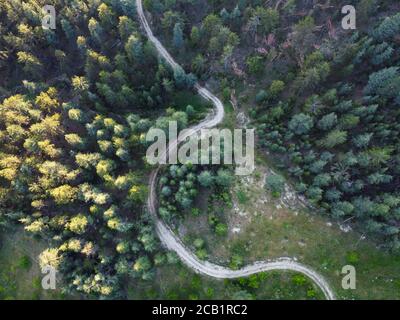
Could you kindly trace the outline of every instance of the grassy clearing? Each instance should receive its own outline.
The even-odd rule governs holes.
[[[62,299],[63,297],[59,290],[43,290],[41,284],[42,275],[37,260],[38,254],[46,247],[44,243],[40,242],[29,237],[21,230],[13,233],[9,232],[8,236],[2,235],[0,241],[0,299],[15,300],[13,299],[24,300],[53,299]]]
[[[238,267],[251,262],[287,256],[297,258],[299,262],[306,264],[318,271],[327,278],[339,298],[350,299],[400,299],[400,257],[386,252],[377,248],[376,244],[355,231],[344,232],[338,223],[327,218],[313,213],[299,206],[289,208],[282,203],[280,199],[273,198],[263,187],[267,166],[258,163],[257,169],[251,177],[238,178],[235,186],[232,190],[232,195],[234,202],[232,209],[227,208],[223,214],[225,221],[229,227],[228,235],[224,237],[217,236],[207,222],[207,213],[203,211],[198,217],[189,216],[178,229],[185,242],[192,246],[195,239],[203,239],[205,248],[208,254],[207,259],[232,267]],[[343,290],[341,286],[342,277],[341,270],[347,264],[353,265],[356,269],[357,275],[357,290]]]
[[[311,217],[306,213],[302,212],[297,215],[281,210],[275,219],[267,219],[262,216],[255,217],[244,230],[241,234],[234,237],[228,242],[221,244],[226,246],[231,254],[235,253],[244,256],[247,262],[282,256],[295,256],[300,261],[307,264],[320,271],[329,281],[339,296],[344,298],[377,299],[400,299],[400,257],[392,256],[375,248],[373,244],[367,241],[359,241],[360,235],[354,232],[344,233],[335,225],[327,226],[325,219],[318,217]],[[355,265],[357,273],[357,290],[341,290],[341,268],[347,264]],[[265,239],[263,242],[258,239]]]

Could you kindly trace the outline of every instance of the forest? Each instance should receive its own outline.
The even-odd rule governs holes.
[[[22,224],[25,231],[45,240],[51,245],[39,255],[41,266],[50,265],[62,272],[66,294],[77,292],[88,296],[113,298],[124,297],[123,285],[126,277],[152,279],[155,265],[176,262],[176,257],[161,248],[144,205],[147,192],[146,172],[150,169],[144,158],[147,143],[144,135],[151,126],[162,127],[172,119],[184,127],[190,119],[185,109],[178,111],[172,107],[178,93],[190,95],[190,76],[175,73],[157,58],[154,49],[138,30],[134,1],[67,1],[55,1],[60,26],[54,30],[41,28],[43,1],[6,1],[0,3],[1,30],[0,91],[0,219],[5,233]]]
[[[176,253],[162,247],[147,205],[149,175],[155,167],[146,162],[146,134],[152,128],[168,129],[169,121],[177,121],[179,129],[184,129],[206,117],[212,105],[197,96],[195,86],[199,82],[209,88],[236,112],[238,107],[249,118],[247,127],[256,129],[257,150],[272,163],[276,173],[265,178],[262,191],[279,199],[288,181],[313,212],[338,222],[350,221],[357,232],[368,237],[379,249],[392,255],[400,254],[400,3],[387,0],[268,0],[201,0],[143,0],[143,5],[154,33],[183,68],[174,69],[158,55],[157,50],[141,28],[134,0],[52,0],[57,13],[57,28],[48,30],[42,27],[44,0],[1,0],[0,6],[0,236],[22,232],[47,245],[38,256],[40,267],[51,265],[62,274],[62,294],[66,297],[81,297],[91,299],[126,299],[130,295],[127,282],[150,283],[156,281],[159,270],[166,266],[182,268]],[[191,217],[201,216],[199,202],[209,210],[207,222],[219,240],[232,233],[223,211],[232,207],[235,179],[232,166],[197,166],[186,163],[163,167],[158,185],[160,218],[175,230],[179,222]],[[224,298],[256,299],[255,291],[268,276],[262,273],[224,283]],[[357,15],[357,30],[343,30],[341,8],[349,2],[354,5]],[[320,298],[320,294],[303,276],[293,275],[292,285],[300,285],[309,299]],[[203,239],[197,238],[193,242],[195,255],[204,262],[210,255]],[[236,270],[244,265],[243,257],[238,254],[230,258],[229,267]],[[0,275],[0,299],[8,298]],[[210,299],[209,289],[199,295]],[[199,298],[189,294],[183,298]]]
[[[357,13],[357,30],[343,30],[341,26],[341,9],[347,2],[338,0],[326,1],[269,1],[267,6],[261,1],[208,1],[205,6],[193,1],[170,1],[146,0],[145,5],[155,16],[158,34],[165,39],[182,63],[200,78],[208,81],[221,91],[226,103],[239,98],[239,103],[247,105],[252,127],[256,128],[259,146],[272,154],[277,161],[277,166],[286,172],[286,176],[294,181],[298,192],[305,195],[321,214],[344,220],[350,219],[356,221],[362,231],[376,238],[383,247],[397,252],[400,248],[399,227],[400,209],[399,180],[400,157],[399,150],[400,58],[400,18],[399,5],[393,1],[364,0],[352,1]],[[266,181],[266,188],[278,194],[282,191],[284,179],[278,174]]]

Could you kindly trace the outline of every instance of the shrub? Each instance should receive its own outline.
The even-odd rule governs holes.
[[[196,251],[196,253],[197,257],[201,260],[205,260],[206,259],[208,255],[206,250],[204,249],[200,249]]]
[[[266,187],[272,192],[273,196],[279,197],[281,193],[282,193],[284,189],[285,181],[283,177],[282,176],[273,174],[274,175],[269,175],[266,179]]]
[[[194,240],[193,244],[195,248],[200,249],[204,246],[204,242],[205,243],[203,239],[199,238],[198,238]]]
[[[306,280],[305,276],[298,274],[297,274],[292,277],[292,281],[295,285],[302,286],[306,284],[307,282],[307,278]]]
[[[260,104],[264,102],[268,97],[268,93],[264,90],[260,90],[257,94],[255,98],[256,103]]]
[[[347,253],[346,258],[347,263],[351,264],[355,264],[359,262],[359,255],[357,252],[353,251],[352,251]]]
[[[285,83],[283,81],[279,80],[274,80],[271,85],[269,89],[269,94],[271,98],[276,98],[281,94],[285,87]]]
[[[30,259],[27,255],[23,255],[18,261],[18,267],[25,270],[29,270],[32,264],[31,260]]]
[[[298,135],[302,135],[307,133],[313,128],[314,122],[313,124],[313,119],[311,116],[301,113],[300,113],[293,116],[289,123],[289,129],[294,133]]]
[[[243,264],[243,260],[242,256],[241,256],[237,254],[233,254],[231,258],[231,260],[229,266],[232,269],[236,270],[240,268]]]
[[[264,69],[264,62],[262,57],[260,56],[252,56],[247,58],[246,63],[248,67],[250,74],[255,75],[260,75]]]
[[[207,171],[200,172],[202,173],[198,176],[198,180],[201,185],[201,186],[206,187],[211,187],[213,183],[214,179],[210,171],[205,170]]]
[[[227,235],[228,229],[227,225],[222,223],[218,223],[215,228],[215,231],[218,236],[223,236]]]

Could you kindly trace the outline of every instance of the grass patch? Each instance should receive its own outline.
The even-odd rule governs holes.
[[[395,284],[400,282],[400,257],[387,253],[376,248],[373,243],[366,241],[359,242],[360,235],[355,232],[344,233],[335,225],[329,227],[326,220],[321,217],[311,217],[306,213],[301,213],[297,216],[289,212],[285,213],[281,212],[279,216],[271,220],[263,216],[255,217],[242,233],[219,244],[228,248],[229,255],[240,253],[247,263],[268,258],[275,258],[283,256],[290,256],[297,257],[299,261],[308,265],[317,270],[328,279],[339,298],[372,299],[400,299],[400,293],[399,286]],[[346,264],[354,265],[357,272],[357,290],[342,290],[341,285],[342,276],[341,271]]]
[[[0,235],[0,300],[14,300],[16,299],[21,300],[56,299],[62,299],[63,297],[59,289],[55,290],[43,290],[41,284],[42,275],[37,261],[37,257],[42,250],[46,248],[46,244],[27,236],[21,229],[10,231],[6,236],[4,230]]]
[[[244,204],[248,203],[249,199],[245,191],[241,190],[240,190],[238,191],[237,191],[236,195],[240,204]]]

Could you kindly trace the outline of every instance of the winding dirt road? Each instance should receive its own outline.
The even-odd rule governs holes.
[[[148,208],[150,213],[154,219],[156,231],[162,243],[167,249],[175,251],[185,265],[197,272],[217,279],[236,278],[245,277],[256,273],[274,270],[289,270],[299,272],[305,275],[315,282],[322,291],[327,299],[331,300],[335,299],[334,293],[324,278],[314,270],[289,258],[281,258],[271,261],[256,262],[246,266],[238,270],[234,270],[205,261],[200,260],[183,243],[170,228],[158,217],[157,204],[157,178],[159,169],[155,169],[150,176],[149,187]],[[201,129],[214,127],[220,123],[224,117],[224,108],[222,103],[219,99],[206,89],[197,84],[195,87],[198,93],[206,99],[212,102],[215,108],[213,113],[201,122],[193,127],[191,127],[189,132],[178,140],[170,141],[168,149],[176,148],[179,143],[192,134],[197,134]],[[153,34],[143,11],[142,0],[136,0],[137,11],[141,24],[145,31],[149,40],[154,44],[160,56],[166,60],[173,69],[181,68],[170,55],[157,38]]]

